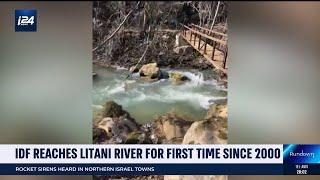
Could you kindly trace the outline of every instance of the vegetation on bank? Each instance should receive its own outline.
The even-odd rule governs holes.
[[[106,66],[115,65],[128,68],[137,64],[157,63],[159,67],[190,67],[198,69],[205,69],[213,67],[194,51],[185,51],[180,53],[174,50],[177,45],[177,41],[181,41],[179,34],[181,28],[181,24],[189,24],[193,23],[210,29],[214,29],[226,33],[227,25],[228,4],[223,1],[216,2],[212,1],[203,2],[201,1],[182,1],[178,2],[150,1],[115,1],[107,2],[95,1],[93,9],[93,59],[94,63]]]

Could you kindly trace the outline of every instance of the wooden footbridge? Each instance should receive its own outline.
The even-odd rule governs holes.
[[[227,58],[228,54],[227,41],[227,35],[223,33],[212,30],[193,24],[189,26],[188,26],[181,24],[182,28],[182,32],[181,34],[184,39],[195,49],[202,55],[216,68],[221,70],[226,73],[228,67],[227,66]]]

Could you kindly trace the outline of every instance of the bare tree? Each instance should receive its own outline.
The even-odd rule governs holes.
[[[209,29],[212,29],[214,25],[215,25],[217,21],[217,17],[219,16],[221,12],[225,11],[225,9],[222,9],[220,5],[225,4],[221,1],[188,1],[184,3],[186,3],[192,7],[198,14],[199,20],[199,26],[203,26],[212,27]]]

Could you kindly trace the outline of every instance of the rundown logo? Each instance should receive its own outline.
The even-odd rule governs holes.
[[[37,30],[37,11],[35,10],[29,10],[23,9],[25,10],[15,10],[15,32],[36,32]]]
[[[291,153],[288,155],[292,156],[305,157],[310,157],[314,158],[315,157],[315,153],[308,153],[310,152],[306,153],[302,150],[301,152],[289,152]]]

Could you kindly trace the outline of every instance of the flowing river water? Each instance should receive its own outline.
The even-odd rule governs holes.
[[[155,82],[146,82],[140,79],[138,74],[134,74],[129,78],[127,80],[128,71],[124,69],[105,68],[97,66],[93,66],[93,71],[97,73],[97,77],[94,78],[93,83],[92,97],[94,110],[100,110],[104,107],[102,105],[107,101],[112,100],[119,104],[134,117],[138,123],[143,123],[152,121],[156,116],[163,115],[169,112],[174,112],[184,116],[190,117],[194,120],[198,120],[204,117],[210,104],[214,103],[220,100],[226,99],[227,94],[226,90],[216,86],[215,80],[204,80],[204,76],[208,73],[212,73],[210,70],[201,72],[194,70],[171,70],[167,69],[168,72],[173,71],[178,71],[191,79],[192,80],[180,85],[174,85],[170,79],[165,79]]]

